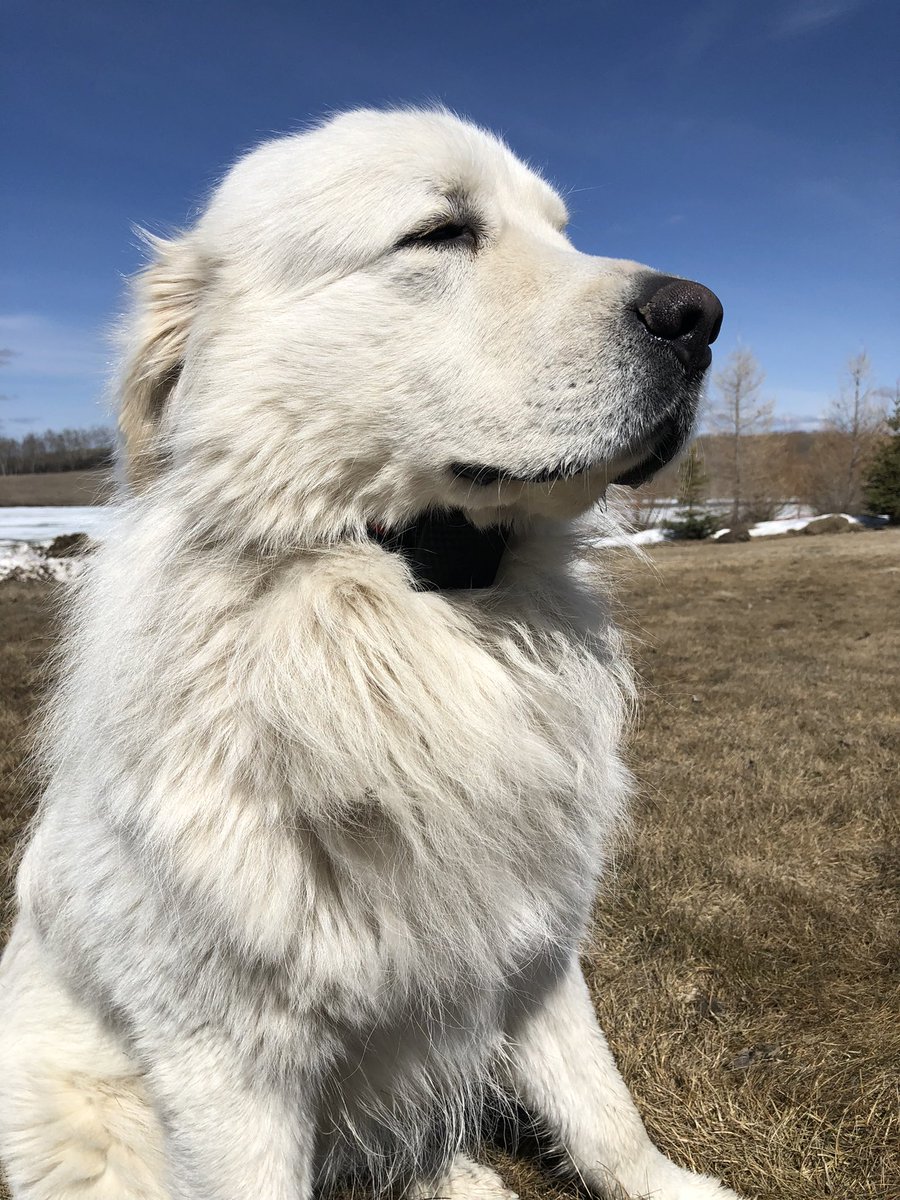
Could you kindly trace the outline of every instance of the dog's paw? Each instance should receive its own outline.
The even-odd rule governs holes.
[[[638,1194],[633,1200],[663,1200],[743,1200],[738,1194],[717,1180],[709,1176],[702,1175],[668,1164],[675,1172],[654,1188]]]
[[[619,1192],[611,1191],[611,1197],[618,1200],[620,1196],[633,1200],[744,1200],[737,1193],[712,1177],[698,1174],[678,1166],[662,1156],[626,1180],[628,1186]]]
[[[406,1194],[403,1200],[518,1200],[517,1195],[506,1186],[496,1171],[460,1153],[454,1160],[446,1174],[437,1181],[417,1180]]]

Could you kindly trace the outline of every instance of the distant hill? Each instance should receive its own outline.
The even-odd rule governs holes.
[[[95,469],[0,476],[0,507],[13,506],[68,505],[96,505],[104,503],[112,493],[112,473],[107,469]]]

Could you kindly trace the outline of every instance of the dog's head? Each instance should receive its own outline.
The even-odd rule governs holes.
[[[136,312],[123,376],[121,422],[128,471],[135,488],[168,477],[210,522],[261,540],[338,536],[372,522],[392,524],[436,507],[463,508],[477,524],[529,514],[574,515],[599,498],[611,481],[638,483],[675,454],[690,432],[722,306],[701,285],[657,274],[635,263],[581,254],[565,236],[566,208],[558,194],[492,136],[443,112],[359,112],[340,117],[311,132],[279,138],[250,153],[229,172],[194,229],[175,241],[154,243],[154,260],[138,280]]]

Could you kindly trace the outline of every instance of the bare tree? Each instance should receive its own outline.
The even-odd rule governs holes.
[[[884,426],[886,416],[884,391],[873,387],[871,382],[872,370],[868,356],[864,350],[848,361],[845,382],[837,398],[832,401],[826,416],[825,428],[844,440],[845,462],[841,477],[841,509],[858,507],[861,497],[861,481],[862,471]]]
[[[808,500],[819,512],[859,512],[863,503],[863,481],[866,469],[877,447],[885,429],[887,391],[873,386],[871,361],[863,350],[848,360],[838,395],[832,399],[825,414],[815,456],[808,465],[805,486]]]
[[[768,489],[766,475],[766,456],[762,444],[767,440],[760,435],[770,434],[773,417],[773,401],[761,397],[764,374],[752,352],[748,348],[740,347],[733,351],[713,380],[714,388],[710,411],[710,426],[727,445],[724,465],[731,502],[731,519],[735,524],[749,514],[748,508],[758,506]]]

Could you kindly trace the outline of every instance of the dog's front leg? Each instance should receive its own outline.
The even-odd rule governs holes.
[[[575,1172],[595,1195],[617,1199],[623,1196],[650,1197],[654,1200],[738,1200],[737,1195],[713,1179],[680,1168],[667,1159],[650,1140],[598,1024],[580,968],[575,960],[545,999],[510,1031],[508,1068],[512,1090],[522,1104],[556,1140]]]
[[[312,1193],[313,1118],[299,1085],[289,1089],[284,1082],[268,1075],[260,1062],[251,1064],[226,1037],[205,1027],[191,1035],[147,1052],[149,1088],[163,1127],[169,1192],[174,1200],[308,1200]]]

